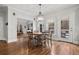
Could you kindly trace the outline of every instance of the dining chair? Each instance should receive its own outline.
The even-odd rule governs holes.
[[[42,47],[46,47],[46,37],[44,32],[43,35],[41,37],[41,41]]]
[[[32,33],[28,33],[28,48],[32,48],[32,41],[33,37]]]
[[[47,47],[52,47],[52,33],[50,33],[47,35],[46,36]]]

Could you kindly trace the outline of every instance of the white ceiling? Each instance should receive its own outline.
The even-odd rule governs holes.
[[[20,10],[25,11],[25,14],[26,12],[29,16],[30,14],[30,17],[35,17],[37,14],[38,16],[39,8],[38,4],[10,4],[7,6],[10,6],[16,8]],[[52,12],[66,8],[72,7],[76,5],[74,4],[42,4],[42,10],[41,8],[43,15],[45,15]]]

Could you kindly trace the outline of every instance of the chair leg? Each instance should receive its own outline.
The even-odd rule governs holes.
[[[49,47],[49,40],[47,40],[46,45],[47,43],[47,47]]]
[[[52,40],[50,40],[51,44],[50,42],[52,48]]]
[[[46,41],[43,41],[42,44],[43,47],[46,47]]]
[[[48,40],[48,47],[52,47],[52,40]]]

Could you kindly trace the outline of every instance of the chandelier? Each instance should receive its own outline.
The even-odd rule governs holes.
[[[36,15],[36,20],[41,21],[39,20],[44,20],[44,18],[42,14],[41,9],[42,4],[38,4],[38,5],[40,9],[37,16]]]

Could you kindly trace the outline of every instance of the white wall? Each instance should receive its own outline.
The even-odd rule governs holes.
[[[36,30],[36,20],[33,20],[33,32],[37,31]]]
[[[8,42],[18,41],[17,40],[17,19],[20,18],[28,20],[26,19],[31,20],[33,20],[29,17],[28,16],[28,15],[22,11],[19,11],[19,10],[8,6],[8,24],[9,22],[8,27]],[[14,17],[13,15],[13,11],[16,15]]]
[[[53,20],[55,22],[55,33],[54,34],[57,39],[60,39],[61,37],[60,36],[62,35],[60,33],[61,30],[60,30],[60,22],[63,17],[69,17],[70,25],[69,28],[71,29],[69,31],[70,32],[70,37],[68,41],[71,41],[71,42],[73,41],[73,42],[75,42],[75,37],[78,42],[78,34],[76,34],[76,30],[78,33],[79,29],[78,26],[77,27],[74,26],[78,25],[78,23],[76,24],[76,22],[78,22],[78,17],[79,17],[78,14],[79,14],[79,11],[74,9],[76,9],[76,7],[74,8],[65,9],[60,11],[62,11],[54,12],[54,13],[52,13],[45,16],[45,19],[46,21],[45,21],[47,23],[45,28],[48,29],[48,21],[47,20]],[[22,18],[27,20],[28,19],[28,20],[32,20],[32,18],[30,18],[30,16],[27,15],[27,14],[20,10],[14,8],[16,8],[8,7],[8,42],[13,42],[13,41],[17,41],[17,18]],[[33,25],[33,30],[37,29],[35,28],[35,25]],[[15,16],[13,16],[13,12],[15,12],[16,15]],[[73,35],[76,34],[76,36]],[[77,19],[76,21],[74,20]],[[77,12],[75,13],[75,12]],[[75,22],[75,23],[74,23]],[[74,24],[75,24],[75,25]]]
[[[4,25],[3,19],[4,19],[2,15],[1,17],[2,13],[0,13],[0,40],[4,40],[4,35],[3,31],[4,33],[3,28],[3,23]]]
[[[48,28],[47,25],[48,27],[47,22],[44,18],[44,20],[34,20],[33,23],[33,31],[39,31],[40,33],[40,24],[44,25],[41,27],[43,27],[42,30],[43,32],[49,29]]]
[[[74,20],[75,18],[74,25],[74,36],[73,34],[74,38],[73,42],[78,43],[79,45],[79,8],[75,10],[75,16]]]
[[[1,29],[0,36],[0,40],[6,40],[7,42],[8,38],[8,29],[6,25],[4,24],[8,22],[7,14],[8,8],[4,6],[3,6],[1,7],[0,8],[0,19],[2,27],[1,25],[0,28]]]
[[[54,37],[55,39],[61,40],[61,20],[66,17],[69,17],[69,33],[70,33],[70,36],[69,39],[66,39],[66,41],[69,41],[69,42],[74,42],[75,44],[76,42],[73,41],[76,40],[75,38],[75,35],[74,34],[75,34],[75,32],[77,30],[77,33],[79,30],[78,26],[75,28],[76,25],[75,24],[74,22],[75,22],[75,12],[78,7],[78,6],[77,7],[72,7],[73,8],[63,9],[63,10],[56,12],[47,15],[45,18],[46,18],[46,20],[53,20],[54,21],[55,26],[54,25],[55,29],[54,30],[55,30]],[[78,12],[76,12],[77,13],[76,19],[77,18],[77,21],[76,22],[78,22],[79,13]],[[76,38],[78,38],[78,34]],[[78,39],[77,39],[77,42],[78,42]],[[79,25],[78,23],[76,24]],[[78,11],[78,10],[77,10]],[[77,29],[76,28],[77,28]],[[76,30],[75,29],[76,29]]]

